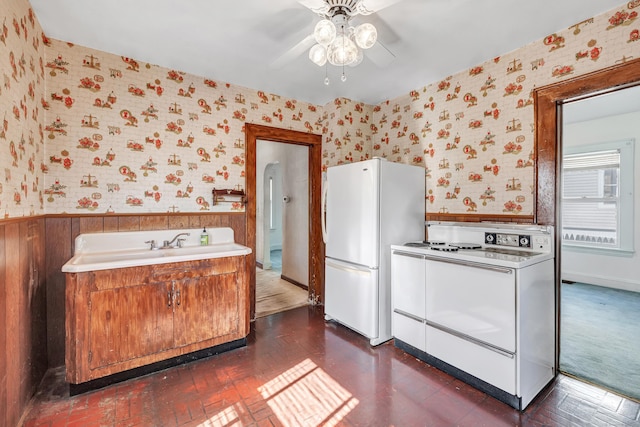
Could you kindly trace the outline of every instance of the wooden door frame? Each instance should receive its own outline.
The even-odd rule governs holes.
[[[307,146],[309,150],[308,164],[309,170],[309,246],[308,250],[309,258],[309,296],[312,303],[319,303],[323,302],[324,282],[324,244],[322,240],[321,223],[321,199],[322,163],[322,136],[304,132],[271,127],[257,124],[245,123],[245,172],[247,203],[246,208],[246,245],[253,250],[249,257],[250,281],[250,318],[255,319],[256,285],[256,205],[256,178],[256,161],[257,141],[260,140]]]
[[[559,203],[559,176],[562,128],[561,112],[557,107],[570,100],[585,98],[622,89],[640,84],[640,59],[631,60],[591,73],[561,82],[535,89],[533,94],[534,100],[534,116],[536,133],[535,144],[535,155],[537,160],[536,177],[536,203],[534,217],[534,223],[548,225],[558,225],[558,213],[556,208]]]

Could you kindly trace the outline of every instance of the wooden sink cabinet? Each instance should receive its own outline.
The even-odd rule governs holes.
[[[66,378],[69,383],[77,384],[244,338],[249,334],[249,282],[246,255],[221,258],[66,274]]]

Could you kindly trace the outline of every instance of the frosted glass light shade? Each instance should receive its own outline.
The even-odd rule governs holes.
[[[363,49],[367,49],[371,47],[376,43],[377,37],[377,31],[374,25],[368,23],[364,23],[355,28],[355,39],[356,43],[359,47]]]
[[[355,59],[352,63],[348,64],[350,67],[354,67],[358,65],[363,61],[364,55],[363,50],[359,49]]]
[[[333,65],[348,65],[355,61],[358,53],[357,47],[353,41],[348,38],[349,37],[341,33],[329,46],[327,50],[327,60]]]
[[[336,28],[333,22],[327,19],[323,19],[316,24],[314,31],[314,36],[317,43],[321,45],[328,46],[335,39],[336,35]]]
[[[324,46],[320,44],[316,44],[310,49],[309,54],[309,59],[317,65],[322,66],[326,64],[327,58],[327,52]]]

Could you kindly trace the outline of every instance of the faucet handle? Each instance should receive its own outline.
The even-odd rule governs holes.
[[[183,238],[179,238],[178,240],[177,238],[177,246],[178,248],[182,248],[183,246],[184,241],[185,241],[187,240]]]
[[[148,240],[150,241],[145,241],[146,244],[150,244],[150,249],[152,250],[157,249],[157,245],[155,240]]]

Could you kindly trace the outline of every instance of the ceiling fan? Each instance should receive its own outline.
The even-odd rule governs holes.
[[[368,51],[368,58],[377,65],[382,67],[389,64],[395,56],[378,39],[378,29],[370,22],[365,22],[355,26],[351,20],[358,15],[368,16],[402,0],[298,0],[298,3],[304,6],[322,18],[315,26],[314,31],[282,55],[272,63],[273,68],[282,66],[307,51],[310,60],[319,66],[323,66],[327,63],[343,67],[342,80],[347,80],[344,71],[344,66],[355,66],[363,62],[364,50]],[[388,34],[394,33],[379,17],[371,17],[368,21],[373,21]],[[328,84],[328,78],[325,78],[325,84]]]

